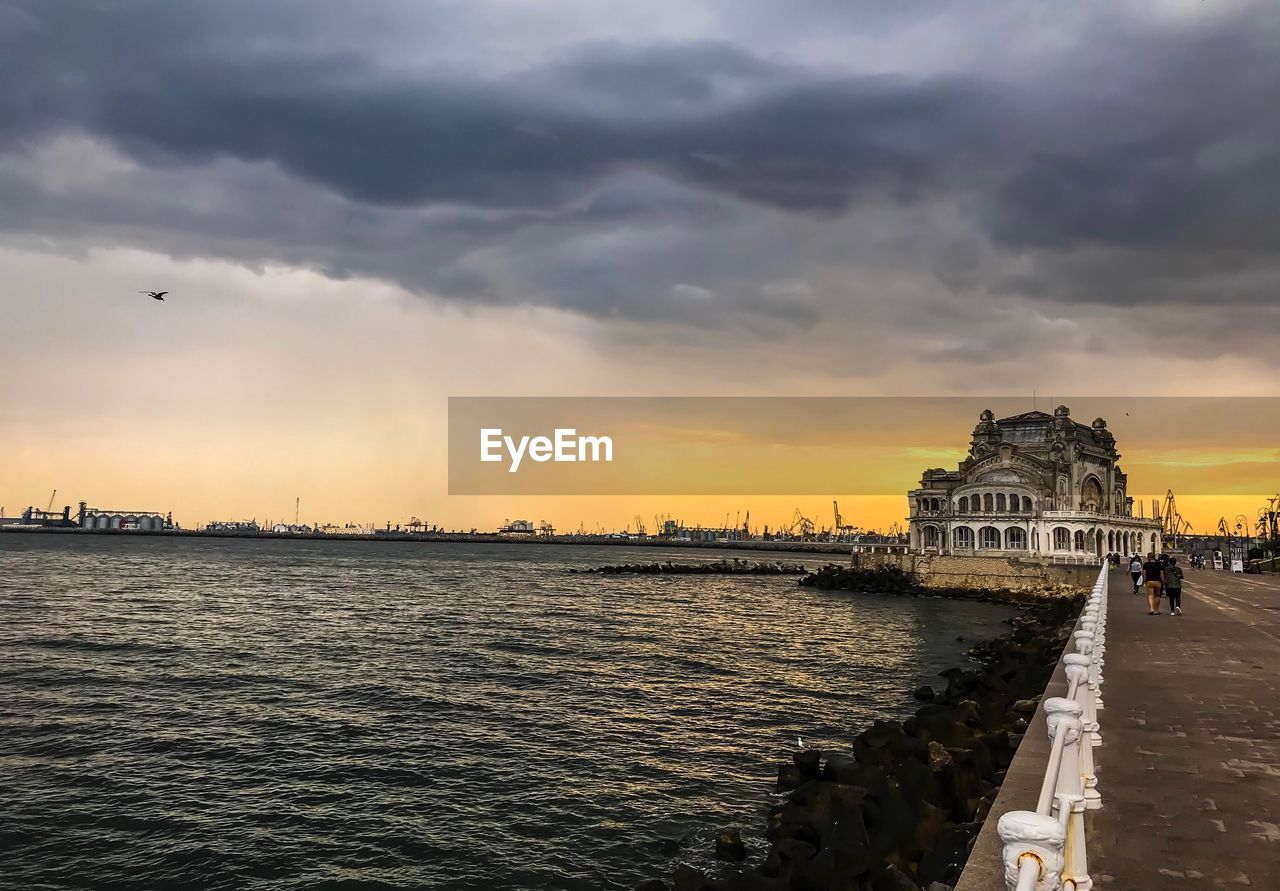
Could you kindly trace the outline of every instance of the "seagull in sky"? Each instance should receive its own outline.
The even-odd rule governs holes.
[[[140,291],[139,293],[146,294],[156,300],[163,301],[165,295],[169,293],[168,291]]]

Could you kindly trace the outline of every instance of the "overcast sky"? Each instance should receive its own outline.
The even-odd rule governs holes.
[[[567,0],[100,2],[0,0],[0,306],[5,330],[0,422],[30,440],[0,474],[0,501],[12,509],[59,485],[91,501],[138,498],[188,504],[201,515],[265,512],[303,488],[334,514],[461,512],[442,498],[443,397],[460,394],[731,393],[1276,393],[1280,299],[1280,5],[1262,0],[1075,0],[1068,2],[657,0],[628,4]],[[174,291],[163,306],[135,293],[142,288]],[[179,443],[182,460],[141,453]],[[939,438],[963,451],[967,429]]]

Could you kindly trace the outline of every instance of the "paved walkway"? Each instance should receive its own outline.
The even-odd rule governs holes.
[[[1280,578],[1188,569],[1182,617],[1148,615],[1145,594],[1133,596],[1127,571],[1112,574],[1103,711],[1099,717],[1105,745],[1096,750],[1103,808],[1088,815],[1089,864],[1095,887],[1131,891],[1231,888],[1280,889]]]

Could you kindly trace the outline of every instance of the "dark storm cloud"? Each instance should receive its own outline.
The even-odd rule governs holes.
[[[546,51],[534,63],[472,71],[431,61],[473,36],[475,6],[438,5],[412,28],[332,2],[253,4],[0,2],[0,151],[0,227],[256,263],[279,261],[313,266],[335,276],[374,275],[447,297],[562,306],[594,315],[714,325],[737,313],[766,328],[781,318],[807,325],[873,305],[892,269],[922,283],[896,300],[904,314],[936,312],[939,290],[977,308],[991,298],[1047,303],[1263,302],[1275,292],[1280,231],[1280,55],[1273,52],[1280,29],[1265,4],[1182,26],[1102,18],[1083,26],[1073,51],[1023,69],[980,68],[921,76],[858,74],[766,54],[769,32],[752,49],[721,40],[598,42]],[[53,189],[38,168],[49,140],[78,133],[108,142],[141,166],[85,187]],[[946,3],[900,4],[869,19],[835,2],[815,4],[790,32],[857,27],[877,33],[941,13]],[[787,30],[781,5],[756,0],[733,7],[759,28]],[[408,17],[417,4],[376,6]],[[963,338],[966,319],[959,312],[952,330]],[[420,58],[403,50],[421,38]]]
[[[645,168],[768,204],[804,210],[838,211],[866,187],[887,188],[913,195],[930,186],[955,152],[972,156],[987,132],[982,111],[992,100],[966,83],[903,84],[889,78],[837,80],[796,72],[719,44],[581,51],[561,63],[503,78],[470,81],[381,70],[371,61],[342,55],[239,52],[222,46],[213,54],[202,37],[164,19],[142,22],[126,42],[66,39],[63,29],[92,30],[93,22],[39,21],[9,47],[0,137],[11,146],[53,129],[82,129],[105,137],[143,163],[199,165],[221,157],[265,161],[358,201],[406,206],[444,201],[511,207],[561,204],[618,169]],[[125,48],[158,44],[141,57]]]

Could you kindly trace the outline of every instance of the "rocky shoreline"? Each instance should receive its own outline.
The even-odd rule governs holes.
[[[1009,603],[1026,606],[1035,606],[1060,597],[1070,598],[1079,590],[1071,585],[1046,583],[1021,589],[970,587],[927,587],[919,583],[912,574],[898,567],[889,565],[866,568],[829,564],[799,580],[800,586],[874,594],[919,597],[931,597],[993,603]]]
[[[583,572],[610,575],[616,574],[691,575],[744,575],[761,576],[800,575],[810,573],[804,565],[765,561],[750,561],[733,558],[704,563],[678,564],[669,560],[661,563],[633,563],[602,566],[585,570],[569,569],[571,573]]]
[[[913,696],[924,704],[906,721],[879,720],[855,737],[850,751],[835,753],[803,748],[779,768],[777,791],[786,795],[768,814],[765,852],[748,852],[736,827],[716,832],[716,858],[736,864],[764,853],[763,863],[712,876],[690,867],[677,867],[671,882],[653,879],[638,886],[638,891],[948,891],[957,880],[1033,712],[1048,683],[1086,596],[1081,592],[1040,596],[1028,604],[1025,592],[992,592],[985,598],[1019,603],[1023,612],[1009,621],[1012,630],[967,652],[979,667],[947,669],[945,689],[917,688]],[[855,590],[881,570],[862,570],[848,575],[842,567],[828,567],[799,582],[804,585]],[[949,593],[903,586],[891,594],[953,596]],[[966,591],[963,599],[985,599]]]

